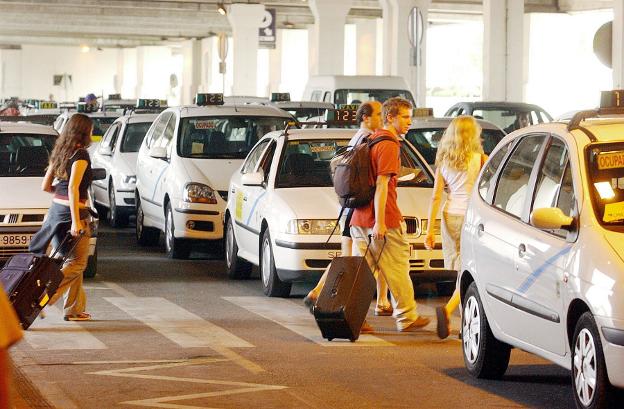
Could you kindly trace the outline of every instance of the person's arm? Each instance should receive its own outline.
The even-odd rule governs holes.
[[[49,167],[46,172],[46,173],[42,182],[41,189],[46,192],[50,193],[54,193],[55,190],[53,185],[54,177],[54,173],[51,167]]]
[[[68,196],[71,215],[71,232],[72,236],[77,237],[84,228],[80,219],[79,210],[79,187],[88,164],[86,160],[76,160],[72,165],[68,186]]]
[[[445,182],[440,171],[440,167],[437,167],[435,174],[433,192],[430,203],[428,221],[429,219],[428,227],[425,239],[425,247],[430,250],[434,248],[435,244],[434,226],[440,206],[443,192],[445,186]]]
[[[372,235],[375,240],[380,240],[384,238],[387,231],[386,222],[385,224],[386,207],[388,192],[388,185],[391,177],[387,175],[378,175],[376,181],[376,187],[374,199],[375,220],[375,224],[373,228]]]

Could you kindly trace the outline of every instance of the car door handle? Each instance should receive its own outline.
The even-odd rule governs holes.
[[[484,226],[483,224],[479,224],[477,227],[477,232],[478,236],[482,236],[484,233]]]
[[[235,189],[231,189],[231,193],[235,193]]]
[[[245,195],[243,198],[243,201],[247,201],[247,197]]]
[[[518,250],[518,254],[521,258],[525,256],[527,249],[526,251],[526,246],[524,244],[520,244]]]

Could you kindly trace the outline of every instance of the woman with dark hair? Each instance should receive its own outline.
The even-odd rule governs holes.
[[[83,273],[87,265],[90,233],[88,221],[89,211],[86,203],[92,178],[90,157],[86,149],[90,145],[93,123],[90,118],[82,114],[76,114],[71,117],[57,141],[50,156],[49,165],[42,184],[42,190],[54,194],[53,201],[43,226],[31,241],[30,251],[34,253],[45,253],[51,241],[55,247],[60,246],[68,231],[76,242],[71,244],[74,248],[62,267],[64,277],[56,293],[48,304],[54,304],[62,295],[64,299],[64,320],[69,321],[85,321],[90,319],[90,315],[85,312],[86,296],[83,287]],[[61,254],[70,247],[68,243],[61,250]],[[55,180],[59,180],[57,184],[53,184]]]

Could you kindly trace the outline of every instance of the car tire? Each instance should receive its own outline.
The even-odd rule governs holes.
[[[226,221],[225,242],[225,258],[227,270],[227,274],[230,279],[245,279],[250,277],[252,270],[252,264],[238,257],[238,247],[234,232],[233,223],[231,217],[228,217]]]
[[[109,185],[109,200],[108,219],[110,226],[114,228],[123,227],[127,226],[128,222],[128,215],[124,213],[120,213],[116,205],[116,200],[114,186],[112,182]]]
[[[158,244],[160,232],[158,229],[144,226],[144,213],[141,206],[141,203],[137,194],[136,203],[136,235],[137,243],[141,246],[154,246]]]
[[[464,309],[462,316],[462,351],[466,368],[471,375],[477,378],[490,379],[500,379],[507,369],[510,357],[511,347],[495,338],[492,332],[475,282],[472,282],[466,292],[462,305]]]
[[[270,297],[288,297],[290,293],[292,285],[293,284],[281,281],[277,274],[277,271],[275,265],[269,230],[267,228],[263,234],[260,246],[260,272],[264,294]]]
[[[94,254],[88,257],[88,260],[87,265],[84,271],[83,276],[85,278],[92,278],[96,276],[97,272],[97,246],[94,253]]]
[[[170,203],[167,203],[165,213],[165,249],[168,257],[174,259],[188,259],[190,254],[191,248],[190,242],[187,240],[175,238],[175,228],[172,209]]]
[[[577,408],[586,409],[611,408],[615,407],[616,395],[618,393],[610,383],[608,378],[601,340],[595,320],[590,312],[585,312],[579,319],[575,327],[573,342],[571,346],[571,378],[574,391],[574,395]]]

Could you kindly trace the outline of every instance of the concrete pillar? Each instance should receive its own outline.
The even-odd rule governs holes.
[[[213,58],[218,58],[217,56],[213,56],[213,45],[217,37],[212,36],[201,40],[201,50],[202,56],[201,77],[199,89],[200,92],[209,92],[211,84],[212,78],[212,66]]]
[[[188,104],[192,104],[194,96],[197,94],[201,81],[202,59],[202,52],[201,41],[194,39],[185,41],[182,45],[183,66],[181,83],[182,87],[181,103],[186,105]]]
[[[312,44],[315,48],[317,57],[316,71],[311,74],[326,75],[342,75],[344,71],[344,27],[346,23],[346,17],[352,5],[352,0],[309,0],[309,6],[315,18],[315,23],[311,33],[314,38]]]
[[[624,0],[613,0],[613,10],[614,14],[612,34],[612,57],[613,79],[613,89],[624,89]]]
[[[135,93],[137,98],[143,98],[144,75],[145,59],[145,54],[146,50],[145,47],[137,47],[136,52],[136,89]]]
[[[357,75],[375,75],[376,71],[377,39],[377,23],[376,19],[358,19],[356,22],[356,36],[357,52],[356,65]]]
[[[22,50],[16,49],[0,49],[0,97],[6,98],[16,96],[24,98],[22,86]]]
[[[394,34],[396,30],[393,29],[394,13],[391,0],[379,0],[382,10],[382,25],[383,29],[382,36],[383,42],[381,45],[383,49],[383,75],[392,75],[393,67],[393,57],[395,54],[395,47]]]
[[[232,66],[234,78],[232,93],[235,95],[256,95],[257,91],[257,75],[259,32],[259,27],[264,17],[265,7],[259,4],[243,4],[235,3],[230,6],[227,15],[229,21],[232,28],[233,46],[233,66]]]
[[[318,62],[318,45],[317,40],[316,29],[315,25],[313,25],[308,27],[308,51],[309,71],[309,75],[319,75]]]
[[[276,48],[269,51],[269,83],[267,93],[270,97],[270,92],[280,92],[281,79],[282,75],[282,66],[283,34],[284,30],[278,28],[276,31]]]
[[[484,24],[483,73],[483,100],[518,101],[524,101],[524,88],[528,60],[524,44],[526,40],[525,35],[528,30],[528,20],[524,16],[524,0],[484,0],[483,5]]]
[[[124,71],[125,63],[124,53],[124,49],[122,48],[117,49],[116,72],[114,75],[114,87],[115,93],[122,94],[122,98],[127,96],[123,95]]]

